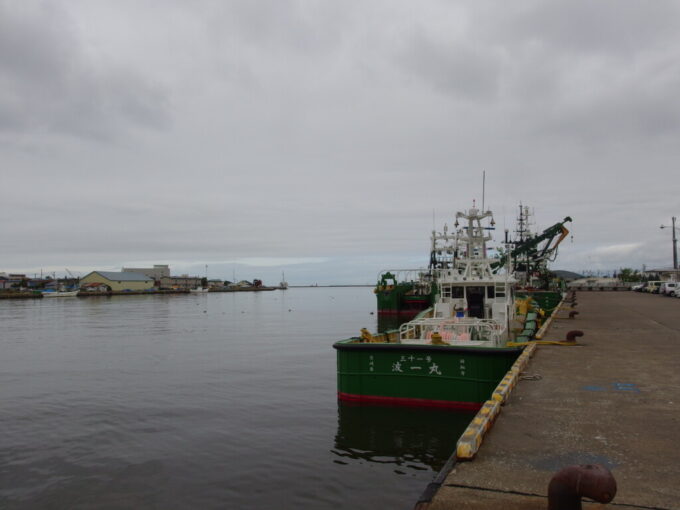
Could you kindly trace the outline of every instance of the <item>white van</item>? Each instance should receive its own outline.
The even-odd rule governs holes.
[[[645,292],[656,294],[660,293],[659,292],[659,288],[662,283],[665,283],[662,281],[649,281],[647,287],[645,288]]]
[[[671,281],[667,282],[663,282],[659,287],[659,294],[668,296],[672,296],[673,291],[674,293],[677,287],[677,282]]]

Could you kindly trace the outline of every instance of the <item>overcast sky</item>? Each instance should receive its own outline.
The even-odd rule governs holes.
[[[0,0],[0,247],[0,271],[86,271],[158,263],[170,263],[173,273],[190,272],[217,277],[263,277],[273,284],[283,269],[290,283],[371,283],[380,268],[426,266],[434,212],[438,228],[457,211],[481,200],[482,172],[486,171],[486,205],[494,211],[498,226],[512,228],[519,201],[534,208],[541,229],[572,215],[573,239],[564,242],[553,268],[578,270],[672,265],[671,231],[658,229],[680,213],[680,2],[659,0],[471,1],[192,1]]]

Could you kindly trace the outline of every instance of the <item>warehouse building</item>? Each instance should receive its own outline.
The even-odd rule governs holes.
[[[146,275],[132,272],[93,271],[80,280],[81,285],[92,283],[98,283],[110,287],[112,291],[142,291],[154,289],[154,279]]]

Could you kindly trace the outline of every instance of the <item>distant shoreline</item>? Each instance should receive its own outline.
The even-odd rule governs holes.
[[[289,285],[288,288],[311,288],[322,287],[326,288],[331,287],[374,287],[374,284],[331,284],[329,285]]]
[[[144,296],[157,295],[180,294],[193,294],[187,289],[165,289],[161,290],[147,290],[96,292],[79,292],[77,297],[101,297],[124,296]],[[24,291],[9,291],[5,290],[0,292],[0,299],[39,299],[44,296],[40,290]],[[271,287],[266,285],[261,287],[248,287],[238,288],[211,289],[207,294],[212,294],[218,292],[259,292],[277,290],[286,290],[282,287]],[[350,284],[346,285],[338,284],[332,285],[289,285],[288,288],[297,289],[331,288],[350,287],[359,287],[370,288],[375,286],[370,284]]]

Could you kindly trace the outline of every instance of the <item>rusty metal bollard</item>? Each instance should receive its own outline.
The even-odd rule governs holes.
[[[567,333],[566,337],[566,341],[575,342],[577,337],[580,337],[585,336],[584,335],[583,331],[577,330],[572,330]]]
[[[566,467],[553,476],[548,487],[548,510],[582,510],[581,498],[586,497],[601,503],[609,503],[614,499],[617,489],[616,481],[610,471],[605,467],[599,464],[579,465]]]

